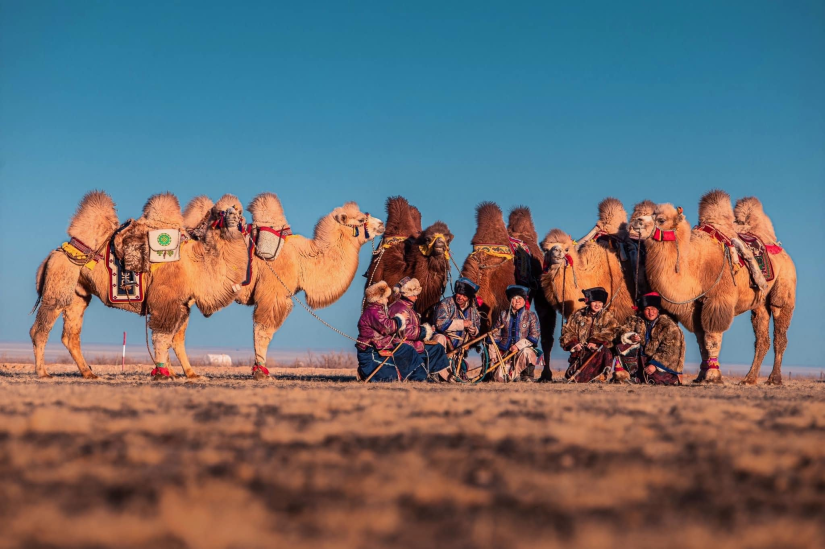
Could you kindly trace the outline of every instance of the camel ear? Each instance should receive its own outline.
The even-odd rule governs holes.
[[[340,213],[338,217],[339,222],[346,224],[348,220],[348,217],[346,213]]]

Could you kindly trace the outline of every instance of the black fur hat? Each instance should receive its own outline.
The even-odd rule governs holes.
[[[651,292],[640,297],[638,301],[638,309],[643,310],[647,307],[654,307],[661,311],[662,308],[661,303],[661,296],[655,292]]]
[[[605,304],[607,303],[608,296],[608,292],[604,288],[600,287],[596,287],[583,290],[584,298],[579,300],[589,304],[591,302],[595,301],[599,301]]]
[[[509,300],[511,300],[516,296],[522,296],[526,301],[529,297],[529,288],[519,285],[509,285],[506,290],[506,295]]]

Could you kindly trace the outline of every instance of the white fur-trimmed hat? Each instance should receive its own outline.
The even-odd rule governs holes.
[[[420,295],[422,288],[418,279],[406,277],[400,281],[396,285],[399,293],[404,297],[410,297]]]
[[[385,281],[380,281],[367,287],[365,291],[365,298],[368,303],[372,303],[380,301],[387,298],[391,295],[392,291]]]

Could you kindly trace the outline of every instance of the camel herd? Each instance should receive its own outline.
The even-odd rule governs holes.
[[[325,307],[342,297],[357,273],[360,246],[382,236],[365,275],[367,286],[382,279],[392,286],[406,276],[418,278],[423,289],[415,309],[426,316],[446,292],[454,260],[449,249],[454,237],[442,220],[422,230],[420,211],[401,197],[388,198],[386,223],[360,211],[356,203],[347,203],[319,219],[312,239],[292,234],[277,196],[267,192],[256,197],[247,208],[253,218],[247,224],[239,199],[229,194],[214,203],[206,197],[195,197],[182,212],[176,198],[168,192],[150,197],[140,218],[120,224],[112,199],[103,191],[92,191],[83,198],[68,228],[69,242],[51,252],[36,271],[37,315],[31,330],[37,376],[49,377],[44,362],[45,343],[57,318],[63,315],[63,342],[85,378],[96,378],[81,354],[80,339],[84,311],[95,295],[107,306],[146,315],[154,348],[156,369],[173,378],[167,367],[171,346],[189,379],[198,377],[188,362],[184,342],[192,305],[208,316],[234,302],[254,306],[253,329],[256,364],[265,364],[268,344],[293,307],[292,296],[303,290],[310,308]],[[601,286],[609,292],[608,306],[621,324],[633,313],[636,297],[653,290],[661,295],[665,310],[695,335],[703,359],[698,381],[721,382],[718,360],[723,335],[737,315],[750,310],[756,341],[752,367],[743,382],[753,385],[770,344],[769,323],[774,322],[774,366],[767,383],[781,384],[781,365],[795,303],[796,273],[793,261],[777,240],[770,220],[756,197],[741,198],[734,207],[728,194],[715,189],[700,200],[698,225],[692,228],[679,207],[642,201],[628,214],[619,200],[610,197],[601,202],[595,227],[578,242],[562,230],[552,229],[540,243],[529,209],[521,206],[510,211],[507,223],[499,206],[485,201],[476,208],[477,228],[459,274],[479,283],[478,304],[485,332],[507,303],[504,290],[511,284],[528,285],[541,326],[541,344],[548,364],[558,312],[564,320],[581,307],[582,289]],[[182,236],[177,261],[153,263],[154,248],[147,241],[148,230],[172,229]],[[117,261],[133,274],[118,283],[112,267]]]

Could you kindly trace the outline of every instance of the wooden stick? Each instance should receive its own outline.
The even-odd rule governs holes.
[[[446,354],[449,359],[455,354],[461,350],[466,349],[489,336],[491,332],[488,332],[484,334],[477,337],[476,338],[465,343],[453,350]]]
[[[375,375],[386,363],[389,360],[405,341],[401,341],[391,353],[389,357],[388,355],[381,364],[366,378],[365,383],[368,383]]]

